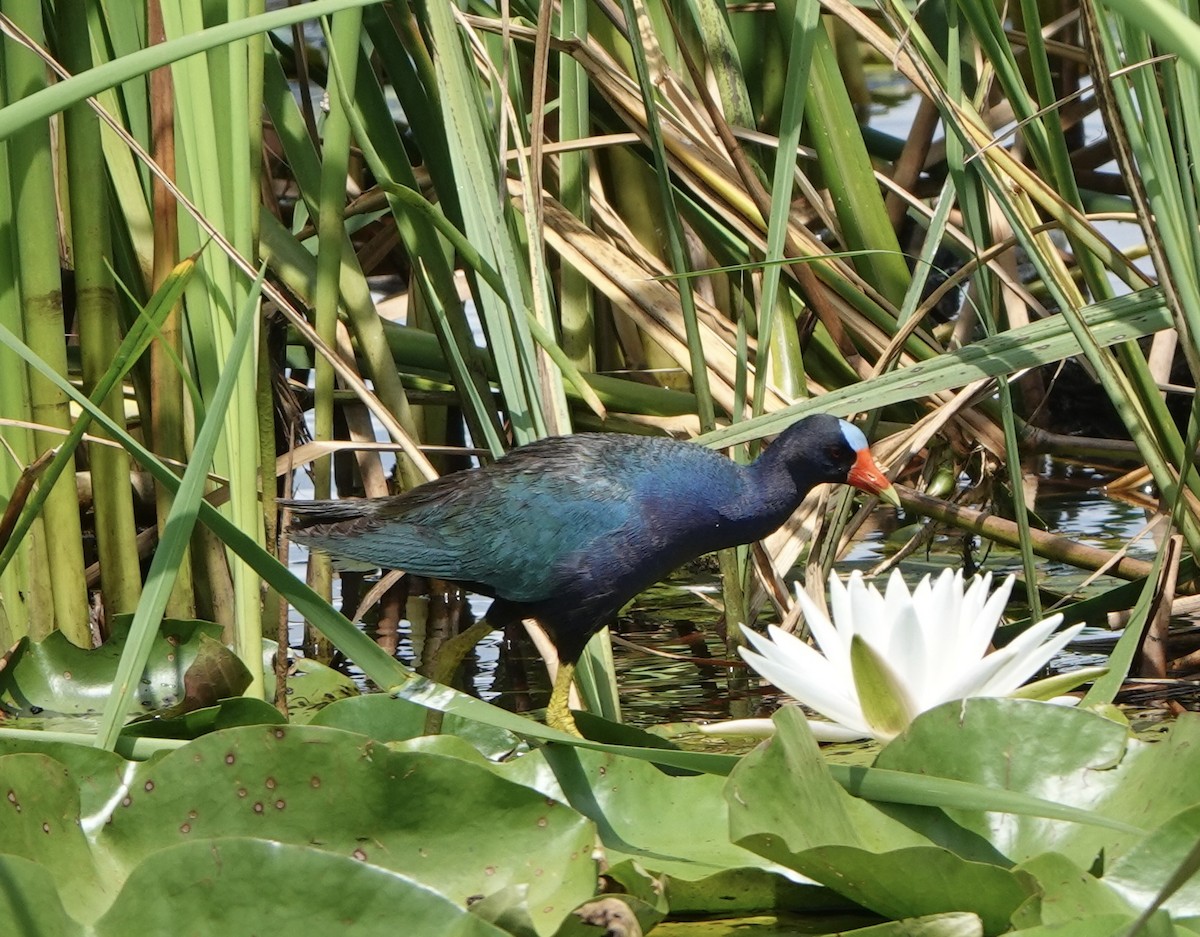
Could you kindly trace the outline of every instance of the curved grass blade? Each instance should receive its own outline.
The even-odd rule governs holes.
[[[188,547],[204,494],[208,467],[212,463],[220,437],[226,410],[232,400],[239,376],[239,366],[255,335],[260,290],[265,271],[265,265],[249,292],[240,314],[230,352],[169,513],[148,574],[142,598],[135,612],[129,635],[100,724],[96,745],[112,751],[125,719],[136,684],[140,678],[172,590],[183,554]]]

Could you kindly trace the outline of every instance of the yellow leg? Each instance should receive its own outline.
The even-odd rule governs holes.
[[[573,663],[560,661],[551,696],[546,712],[546,725],[576,736],[581,736],[570,710],[569,698],[575,667]]]

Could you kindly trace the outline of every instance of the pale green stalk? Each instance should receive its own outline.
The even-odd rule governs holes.
[[[3,603],[4,620],[0,625],[0,637],[8,646],[30,632],[39,638],[52,629],[53,619],[43,526],[39,511],[31,536],[17,544],[14,564],[0,572],[0,599]],[[17,334],[23,333],[20,297],[15,266],[18,257],[15,221],[11,199],[0,197],[0,325]],[[32,431],[19,426],[3,426],[0,433],[0,509],[6,509],[23,467],[35,459]],[[0,414],[7,418],[28,423],[31,418],[27,369],[4,345],[0,343]],[[0,179],[9,179],[8,144],[0,146]],[[0,106],[5,102],[6,90],[0,82]]]
[[[226,59],[227,69],[210,68],[210,60],[196,55],[174,65],[177,110],[179,178],[201,211],[244,257],[256,254],[246,206],[235,204],[257,188],[257,176],[249,178],[258,165],[250,153],[251,139],[248,112],[230,101],[248,102],[254,94],[246,85],[245,44],[225,45],[217,60]],[[206,399],[214,393],[233,345],[233,310],[240,308],[246,295],[246,285],[227,258],[214,254],[202,261],[202,277],[195,279],[187,297],[188,333],[199,386]],[[223,509],[237,526],[262,543],[262,513],[258,503],[259,482],[255,352],[239,359],[239,372],[231,405],[222,414],[226,422],[216,460],[218,473],[229,479],[230,500]],[[247,694],[262,697],[260,583],[243,564],[231,564],[233,606],[223,611],[235,651],[254,677]],[[172,38],[202,29],[202,9],[183,0],[165,0],[162,11],[167,34]],[[191,251],[207,240],[189,216],[180,223],[180,244]],[[219,588],[222,579],[220,557],[209,556],[211,584]]]
[[[667,236],[667,255],[672,271],[682,273],[689,269],[684,252],[684,234],[671,184],[665,147],[659,122],[658,107],[654,92],[655,84],[642,38],[637,6],[633,0],[622,0],[622,8],[629,33],[630,47],[635,64],[655,171],[655,176],[662,215],[661,222]],[[701,428],[709,431],[715,424],[715,410],[709,387],[708,368],[701,342],[696,310],[690,282],[685,280],[680,283],[679,296],[689,350],[693,388],[696,394]],[[669,31],[659,31],[658,37],[670,36]]]
[[[110,219],[106,188],[96,179],[96,169],[104,163],[98,117],[82,102],[65,113],[67,170],[78,321],[85,391],[91,392],[110,367],[120,342],[117,294],[108,266]],[[137,547],[128,455],[121,449],[95,445],[88,450],[91,472],[96,536],[105,612],[109,616],[133,611],[141,593],[141,572]],[[56,10],[62,59],[69,70],[76,72],[92,67],[85,0],[59,0]],[[99,403],[119,425],[124,425],[124,399],[119,385]]]
[[[189,260],[181,264],[168,278],[113,352],[107,368],[96,380],[90,391],[90,400],[108,414],[109,408],[104,405],[142,356],[157,335],[162,339],[158,329],[179,299],[195,264]],[[18,557],[23,539],[41,517],[41,507],[55,481],[68,467],[74,465],[74,454],[92,422],[92,414],[85,410],[62,441],[54,458],[42,471],[39,488],[28,501],[0,553],[0,575],[6,573],[11,562]],[[114,426],[125,427],[123,414],[116,416],[108,415]],[[128,473],[123,480],[128,487]],[[136,559],[136,543],[132,548]]]
[[[591,288],[585,278],[571,267],[564,266],[561,273],[561,291],[560,314],[562,349],[581,371],[590,371],[596,368],[595,323]],[[591,113],[588,98],[588,82],[586,74],[574,59],[565,55],[559,57],[559,139],[563,141],[580,139],[588,133]],[[566,152],[559,157],[559,200],[565,208],[587,226],[591,217],[589,191],[590,158],[585,152]],[[586,36],[588,29],[588,0],[564,0],[558,24],[559,36],[565,39]]]
[[[1012,509],[1020,536],[1022,565],[1030,616],[1036,621],[1041,618],[1038,569],[1030,538],[1030,525],[1025,496],[1024,467],[1017,441],[1012,396],[1007,375],[1000,375],[997,379],[1005,446],[1005,467],[1008,478]],[[983,247],[991,243],[990,204],[984,187],[965,163],[965,153],[961,138],[950,136],[946,143],[950,175],[958,195],[958,203],[964,217],[964,227],[976,245]],[[1000,287],[986,268],[980,268],[974,279],[980,299],[976,306],[985,333],[990,336],[996,334]],[[948,63],[949,86],[948,93],[952,98],[963,96],[961,60],[955,59]]]
[[[378,4],[384,0],[308,0],[305,3],[236,21],[227,22],[142,49],[63,81],[58,82],[35,94],[6,106],[0,116],[0,140],[6,139],[19,129],[123,82],[143,75],[156,68],[171,64],[183,58],[261,33],[349,8]]]
[[[423,315],[431,322],[445,349],[465,417],[474,439],[494,452],[503,452],[500,415],[488,385],[486,373],[474,353],[475,343],[454,279],[454,250],[438,237],[439,221],[450,231],[459,233],[424,196],[392,118],[383,91],[372,72],[361,68],[356,88],[357,108],[348,110],[355,137],[374,176],[385,194],[399,234],[414,265],[415,283],[412,292]],[[389,355],[382,355],[382,344],[373,349],[381,355],[379,369],[388,371],[395,362]],[[381,334],[387,325],[377,320]],[[475,265],[463,255],[468,266]]]
[[[877,291],[898,306],[906,292],[910,277],[892,227],[862,139],[856,116],[846,90],[829,37],[823,30],[814,30],[812,42],[813,57],[808,92],[807,115],[824,180],[829,188],[844,245],[851,250],[863,250],[863,275]]]
[[[347,234],[341,231],[342,302],[349,319],[349,324],[377,394],[413,439],[420,437],[417,415],[410,407],[405,391],[385,350],[380,316],[376,312],[353,246]],[[326,131],[325,149],[340,145],[339,139],[344,132],[348,149],[353,127],[352,101],[360,62],[359,35],[361,31],[361,11],[354,10],[341,14],[335,21],[335,32],[329,44],[331,77],[331,108]],[[426,476],[410,459],[401,457],[397,462],[397,470],[406,487],[412,487],[426,480]],[[327,171],[323,164],[320,201],[322,217],[326,200],[333,196],[324,190]],[[355,68],[343,77],[342,62],[355,62]],[[331,139],[328,123],[336,117],[338,124]],[[343,29],[339,23],[354,24],[352,28]],[[322,233],[322,222],[318,220],[318,233]],[[341,196],[344,202],[344,174]],[[323,250],[325,242],[319,238]],[[327,236],[333,236],[331,227]],[[349,290],[347,280],[353,285]]]
[[[331,57],[343,59],[340,70],[330,73],[329,109],[322,125],[323,143],[319,193],[313,214],[318,234],[314,313],[316,333],[328,347],[336,348],[339,298],[339,282],[345,232],[343,222],[349,161],[350,127],[345,113],[341,91],[344,86],[353,87],[358,63],[357,47],[362,11],[349,10],[335,15],[332,21],[332,35],[326,35]],[[318,441],[332,440],[334,436],[334,399],[335,377],[331,362],[322,357],[317,357],[314,378],[314,439]],[[332,594],[332,566],[328,554],[313,552],[309,558],[309,582],[317,592],[327,597]],[[328,500],[333,494],[333,457],[316,459],[312,465],[314,497]]]
[[[62,376],[67,373],[57,235],[53,219],[57,218],[52,150],[48,125],[38,123],[29,125],[9,141],[10,184],[16,229],[19,233],[17,267],[25,340]],[[48,564],[55,626],[78,646],[90,646],[89,609],[85,585],[80,517],[74,476],[69,472],[56,484],[46,502],[44,512]],[[4,67],[8,98],[12,101],[30,96],[45,85],[45,69],[38,57],[7,42]],[[68,429],[71,423],[65,395],[39,376],[29,375],[32,420],[40,425]],[[5,0],[0,9],[36,42],[44,41],[40,4],[35,0]],[[55,433],[34,433],[35,455],[56,447],[62,438]]]

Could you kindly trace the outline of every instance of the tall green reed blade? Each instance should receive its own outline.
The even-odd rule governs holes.
[[[882,295],[898,306],[906,292],[910,277],[893,228],[888,218],[881,193],[829,37],[822,29],[813,34],[813,53],[807,112],[821,172],[834,204],[841,238],[848,249],[863,252],[864,276]]]
[[[800,141],[815,31],[820,28],[820,6],[816,3],[798,0],[777,4],[778,26],[787,38],[787,72],[780,118],[779,143],[775,153],[770,209],[758,328],[758,352],[752,409],[755,416],[763,412],[769,376],[788,396],[801,397],[807,394],[803,361],[796,332],[786,321],[781,328],[776,328],[777,312],[786,305],[780,301],[779,283],[790,221],[796,170],[795,154]]]
[[[651,73],[646,50],[642,38],[642,23],[651,21],[647,9],[634,0],[622,0],[622,9],[642,100],[662,214],[661,223],[667,235],[667,255],[672,271],[685,274],[689,268],[683,249],[684,234],[673,190],[655,91],[655,76]],[[685,280],[679,283],[679,296],[689,351],[693,389],[696,395],[701,428],[709,431],[715,424],[715,410],[709,386],[708,367],[702,344],[691,283]]]
[[[595,371],[597,360],[595,312],[592,291],[585,277],[568,265],[561,270],[560,320],[563,351],[581,371]],[[586,72],[570,55],[560,55],[558,59],[559,71],[559,139],[564,142],[581,139],[589,133],[591,113]],[[585,225],[590,224],[589,155],[582,152],[563,152],[559,158],[559,202]],[[560,40],[588,35],[588,0],[564,0],[558,26]]]
[[[1081,349],[1129,431],[1158,486],[1171,499],[1178,485],[1170,461],[1182,457],[1183,443],[1165,411],[1162,399],[1136,346],[1118,346],[1113,353],[1096,341],[1080,312],[1084,303],[1059,253],[1041,227],[1037,208],[1057,211],[1065,224],[1075,225],[1078,234],[1103,251],[1105,242],[1079,223],[1078,217],[1063,209],[1062,201],[1004,150],[992,145],[993,139],[981,117],[961,105],[961,98],[947,92],[947,68],[902,3],[888,3],[886,9],[898,28],[908,30],[912,47],[918,52],[932,89],[937,94],[939,106],[948,114],[947,125],[973,154],[971,165],[1036,270],[1050,298],[1076,336]],[[1192,545],[1200,544],[1200,525],[1187,515],[1182,518],[1184,535]]]
[[[378,157],[377,146],[390,142],[392,155],[404,154],[383,94],[355,38],[355,47],[360,57],[359,80],[354,83],[352,97],[349,81],[339,81],[337,85],[343,113],[381,188],[386,189],[391,177]],[[386,350],[382,321],[374,311],[367,312],[365,304],[348,304],[351,325],[358,342],[359,352],[366,360],[375,387],[415,438],[417,425],[398,377],[394,373],[394,364]],[[428,238],[429,232],[425,229],[426,243],[418,243],[412,253],[414,265],[421,269],[436,264],[443,296],[452,303],[458,304],[452,271],[446,261],[444,248]],[[478,399],[472,424],[484,429],[481,439],[500,445],[496,429],[497,417],[489,399],[490,412]],[[376,119],[370,124],[364,123],[356,100],[373,96],[379,106],[372,112]],[[400,463],[401,474],[409,487],[424,480],[405,460]],[[331,46],[330,62],[332,73],[340,75],[340,62],[351,54],[349,47],[340,53]],[[464,372],[462,382],[477,394],[483,384],[479,376]],[[455,333],[470,343],[469,330],[463,328]],[[407,174],[416,188],[410,168]],[[426,262],[425,251],[432,254]],[[350,268],[357,271],[356,261]]]
[[[1155,69],[1139,68],[1118,77],[1103,77],[1096,83],[1112,138],[1117,141],[1117,159],[1138,208],[1138,216],[1154,266],[1176,320],[1181,349],[1195,381],[1200,372],[1200,275],[1200,234],[1196,233],[1200,210],[1200,176],[1194,166],[1200,144],[1194,122],[1200,118],[1200,70],[1186,63],[1164,62]],[[1113,63],[1133,59],[1149,60],[1156,50],[1139,23],[1100,10],[1087,20],[1094,50],[1104,64],[1102,70],[1116,69]],[[1193,395],[1188,438],[1177,464],[1187,475],[1192,475],[1195,440],[1200,430],[1200,401]],[[1187,504],[1177,503],[1175,510],[1188,510]],[[1193,23],[1192,34],[1200,33]]]
[[[475,344],[454,279],[453,254],[424,219],[421,209],[432,207],[423,195],[377,75],[360,63],[354,103],[344,102],[355,138],[379,186],[385,191],[395,224],[413,265],[419,296],[411,303],[429,314],[444,349],[473,439],[497,454],[505,449],[500,437],[500,417],[486,374],[474,352]]]
[[[1020,536],[1022,565],[1030,614],[1034,621],[1041,619],[1039,583],[1039,572],[1029,536],[1030,529],[1022,458],[1017,442],[1012,394],[1007,375],[999,375],[997,379],[1005,447],[1005,469],[1008,477],[1013,511]],[[987,195],[983,185],[966,162],[966,153],[961,138],[951,136],[947,141],[947,155],[950,176],[958,196],[958,202],[964,217],[964,228],[977,246],[984,247],[992,242],[992,226]],[[996,311],[999,307],[1001,285],[996,282],[988,269],[982,266],[973,279],[980,299],[975,305],[985,334],[992,337],[998,330]],[[951,95],[962,94],[962,61],[953,58],[948,64],[950,80],[948,90]]]
[[[485,89],[502,96],[502,87],[481,88],[464,52],[464,39],[450,5],[435,3],[425,7],[426,25],[433,43],[433,60],[456,186],[466,195],[460,200],[465,235],[501,277],[504,289],[498,293],[486,284],[473,280],[480,316],[485,324],[514,438],[520,444],[547,434],[547,414],[554,411],[549,401],[543,401],[537,358],[524,310],[531,307],[533,283],[517,242],[493,120],[504,120],[502,106],[496,119],[491,117],[482,100]]]
[[[255,256],[256,215],[246,202],[257,192],[259,163],[247,107],[261,98],[261,88],[248,87],[251,46],[243,39],[217,47],[207,56],[193,56],[173,64],[179,181],[203,215],[243,257]],[[215,392],[232,349],[235,313],[245,301],[247,284],[231,260],[215,252],[200,259],[201,276],[190,282],[186,302],[188,351],[202,394],[209,399]],[[241,370],[229,407],[221,414],[227,425],[218,443],[216,467],[228,481],[230,499],[224,509],[238,527],[262,542],[263,519],[259,505],[258,427],[255,354],[236,359]],[[263,691],[261,664],[262,623],[258,581],[243,564],[231,564],[220,544],[206,543],[207,580],[215,597],[213,615],[225,627],[237,654],[254,676],[249,692],[260,697]],[[182,0],[161,3],[166,35],[176,37],[203,30],[203,9]],[[189,214],[179,219],[180,250],[196,252],[209,238]],[[232,19],[248,19],[248,3],[236,3],[225,12]],[[233,595],[225,592],[227,574]]]
[[[64,121],[68,196],[70,207],[70,243],[74,263],[80,348],[85,389],[90,389],[103,379],[120,344],[117,293],[107,261],[111,253],[108,188],[96,186],[96,169],[104,164],[99,118],[82,102],[67,110]],[[128,454],[117,448],[98,446],[89,449],[96,536],[105,613],[109,616],[132,611],[137,605],[141,582]],[[92,65],[92,56],[88,25],[88,4],[83,0],[60,0],[56,7],[60,55],[69,70],[79,73]],[[124,422],[124,395],[111,392],[99,401],[116,422]]]
[[[372,380],[374,393],[403,429],[416,438],[407,397],[392,363],[385,354],[386,338],[365,277],[348,234],[343,230],[340,235],[340,259],[337,290],[340,307],[345,313],[366,365],[365,371]],[[316,217],[320,211],[321,164],[276,55],[271,54],[265,64],[266,104],[301,196],[311,216]],[[306,251],[273,220],[267,220],[263,251],[272,255],[272,264],[283,263],[283,238],[290,242],[286,253],[309,266],[295,251]],[[315,277],[305,289],[306,295],[315,302]],[[423,480],[423,472],[413,477],[403,468],[411,483]],[[402,460],[401,467],[407,466],[410,460]]]
[[[724,447],[783,431],[788,425],[810,412],[827,412],[843,416],[918,399],[988,378],[1013,374],[1030,367],[1037,367],[1080,354],[1080,340],[1063,317],[1054,317],[1000,333],[929,361],[898,369],[752,419],[699,436],[697,441],[713,447]],[[1142,337],[1173,325],[1160,291],[1153,289],[1083,308],[1079,314],[1093,341],[1101,347]]]
[[[164,530],[147,575],[144,593],[131,622],[129,636],[114,678],[113,690],[103,710],[96,746],[112,750],[126,718],[173,587],[176,571],[189,544],[205,491],[209,469],[213,462],[221,435],[227,428],[226,414],[240,382],[241,362],[247,357],[257,330],[257,313],[264,268],[248,293],[240,312],[229,356],[210,401],[204,421],[197,436],[191,459],[179,484]],[[261,646],[255,668],[261,673]]]
[[[26,125],[9,141],[10,176],[5,180],[14,208],[14,220],[21,237],[15,243],[22,325],[25,339],[60,375],[68,374],[57,229],[53,221],[57,216],[53,153],[49,124],[40,121]],[[82,533],[74,476],[63,477],[52,487],[44,506],[44,525],[54,625],[78,646],[90,646],[91,639],[82,550]],[[35,96],[47,81],[42,61],[27,49],[8,42],[0,52],[8,100],[15,102]],[[27,377],[33,423],[65,431],[71,423],[65,396],[51,384],[32,373]],[[0,9],[37,44],[44,44],[41,4],[33,0],[5,0]],[[60,437],[51,432],[34,432],[34,446],[39,453],[56,447]]]
[[[322,124],[322,145],[319,187],[310,209],[317,229],[317,251],[313,317],[316,333],[328,347],[336,348],[342,260],[347,239],[344,223],[346,185],[349,172],[351,133],[344,103],[356,80],[358,36],[361,29],[361,9],[351,8],[334,15],[324,36],[331,62],[340,62],[342,67],[330,71],[328,111]],[[335,405],[334,401],[335,377],[332,362],[317,355],[314,378],[313,437],[318,442],[334,440]],[[322,595],[331,597],[333,572],[331,558],[317,550],[309,556],[309,583]],[[316,458],[312,465],[314,497],[328,500],[333,495],[333,456]],[[406,475],[411,474],[411,466],[402,458],[399,467],[409,466]]]

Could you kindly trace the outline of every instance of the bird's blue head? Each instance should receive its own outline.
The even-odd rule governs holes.
[[[898,499],[889,481],[875,462],[863,432],[847,421],[825,414],[816,414],[793,423],[767,452],[773,459],[786,465],[803,490],[822,482],[848,484],[897,504]]]

